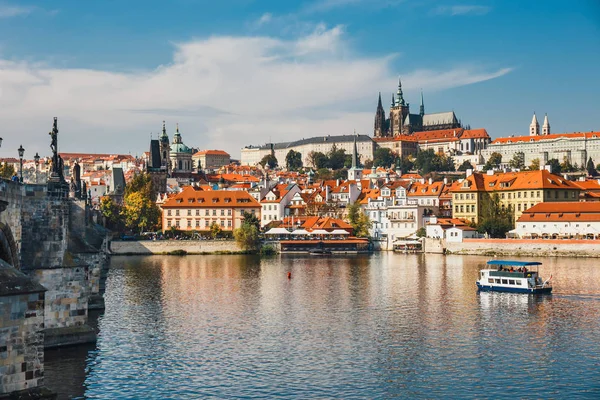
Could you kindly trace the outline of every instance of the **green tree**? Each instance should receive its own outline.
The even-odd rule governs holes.
[[[359,202],[353,202],[348,208],[348,220],[353,229],[355,237],[369,237],[369,230],[372,224],[369,218],[362,210]]]
[[[108,223],[108,228],[116,230],[121,230],[123,225],[121,214],[121,208],[110,196],[105,196],[100,199],[99,210],[106,219]]]
[[[344,168],[344,166],[346,155],[344,149],[338,149],[336,145],[333,145],[330,151],[327,155],[328,159],[328,167],[333,170],[336,170]]]
[[[445,171],[454,171],[455,169],[453,159],[443,154],[436,154],[432,149],[428,149],[423,151],[418,152],[414,163],[415,169],[416,167],[423,176],[431,172],[436,171],[440,172]]]
[[[327,168],[329,162],[328,158],[324,153],[320,152],[311,151],[308,155],[308,162],[316,169]]]
[[[373,165],[376,167],[380,167],[389,168],[396,164],[397,157],[392,151],[391,149],[387,148],[378,148],[374,154]]]
[[[502,161],[502,156],[501,154],[497,152],[493,152],[485,164],[483,168],[484,171],[499,167]]]
[[[263,157],[259,163],[264,169],[267,164],[269,168],[272,169],[276,168],[278,166],[278,162],[277,158],[273,155],[272,154],[268,154]]]
[[[468,170],[469,169],[473,169],[473,167],[471,163],[467,160],[466,160],[458,167],[458,171],[463,171],[463,172]]]
[[[347,180],[348,178],[348,170],[345,168],[341,169],[340,169],[333,171],[332,178],[334,179]]]
[[[516,152],[513,156],[513,157],[509,162],[509,166],[514,169],[518,169],[521,170],[525,169],[525,154],[522,152]]]
[[[586,165],[587,173],[589,176],[594,177],[598,175],[598,173],[596,169],[593,161],[591,157],[588,160]]]
[[[255,251],[258,247],[260,243],[259,233],[260,227],[260,222],[255,215],[250,213],[244,212],[243,215],[243,221],[241,227],[234,230],[233,234],[236,241],[241,248],[245,250]]]
[[[222,232],[222,230],[220,226],[215,222],[210,227],[210,233],[212,238],[215,239],[219,237]]]
[[[572,165],[570,161],[569,161],[567,157],[564,157],[563,161],[564,162],[560,164],[561,170],[561,172],[565,173],[574,172],[578,170],[577,166]]]
[[[320,180],[326,180],[331,179],[333,174],[331,170],[327,168],[322,168],[318,170],[317,170],[315,174],[315,179]]]
[[[477,228],[478,232],[482,233],[486,233],[493,238],[504,238],[507,232],[513,228],[513,214],[510,208],[502,208],[500,204],[499,195],[494,193],[489,200],[483,203],[482,211]]]
[[[372,168],[374,163],[373,164],[373,160],[366,160],[364,163],[363,167],[367,169],[371,169]]]
[[[160,219],[160,211],[154,202],[141,191],[135,191],[125,195],[123,204],[122,213],[126,227],[134,231],[142,232],[156,229]]]
[[[533,171],[541,169],[540,168],[540,162],[539,158],[536,158],[532,160],[530,165],[529,168],[529,169]]]
[[[553,159],[548,160],[547,165],[549,165],[551,168],[551,173],[554,174],[561,174],[562,170],[562,167],[558,159],[553,158]]]
[[[290,171],[296,171],[302,168],[303,167],[302,156],[300,152],[297,152],[291,149],[286,156],[286,168]]]
[[[424,227],[420,227],[415,233],[417,237],[421,238],[426,236],[426,228]]]
[[[404,173],[406,173],[414,168],[414,164],[410,157],[406,156],[405,157],[399,158],[397,160],[397,167]]]
[[[3,178],[9,179],[13,176],[15,175],[15,170],[13,166],[6,163],[3,163],[0,167],[0,177]]]

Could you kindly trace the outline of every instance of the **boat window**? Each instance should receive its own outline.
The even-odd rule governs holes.
[[[522,280],[516,280],[515,283],[516,281],[516,285],[522,285]]]
[[[492,278],[488,278],[488,283],[494,283],[494,279]]]
[[[502,284],[508,284],[508,280],[506,279],[502,279]]]
[[[495,283],[499,284],[500,282],[501,284],[501,280],[499,279],[495,279]]]
[[[515,283],[515,280],[511,280],[513,279],[509,280],[509,284],[512,285],[516,284]]]

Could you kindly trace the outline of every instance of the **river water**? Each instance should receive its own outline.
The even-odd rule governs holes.
[[[541,276],[553,276],[554,294],[546,296],[476,292],[475,279],[486,258],[471,256],[407,255],[380,253],[370,256],[341,256],[317,258],[308,256],[278,256],[262,259],[251,256],[187,256],[113,257],[106,285],[106,310],[97,319],[99,335],[97,344],[51,351],[46,353],[46,385],[64,398],[121,399],[188,399],[203,398],[246,399],[260,398],[279,399],[498,398],[600,398],[600,260],[557,258],[542,259]]]

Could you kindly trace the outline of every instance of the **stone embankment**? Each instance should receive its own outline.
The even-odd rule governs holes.
[[[114,241],[110,242],[109,248],[111,255],[142,255],[165,254],[180,254],[184,252],[187,254],[218,254],[239,253],[243,252],[234,240],[148,240],[144,241]]]
[[[463,242],[448,242],[445,240],[426,238],[425,242],[424,251],[427,253],[437,253],[469,255],[502,256],[573,257],[600,257],[600,240],[573,240],[531,239],[464,239]]]

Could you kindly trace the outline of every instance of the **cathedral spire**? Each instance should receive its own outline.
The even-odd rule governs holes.
[[[356,131],[354,131],[354,141],[353,145],[352,164],[352,168],[355,169],[358,167],[358,155],[357,144],[356,140],[357,136]]]
[[[550,133],[550,125],[549,123],[547,114],[545,114],[545,116],[542,128],[542,135],[549,135]]]
[[[165,122],[163,119],[162,129],[162,133],[160,137],[161,140],[164,141],[168,142],[168,135],[167,135]]]
[[[535,112],[534,113],[531,124],[530,125],[530,136],[538,136],[539,134],[539,125]]]
[[[402,86],[400,76],[399,78],[397,94],[397,104],[402,106],[406,105],[403,95]]]
[[[421,89],[421,97],[420,112],[420,116],[423,117],[425,113],[424,103],[423,96],[423,92]]]
[[[381,96],[381,92],[379,92],[378,103],[378,104],[377,108],[380,109],[378,108],[383,108],[382,105]]]

